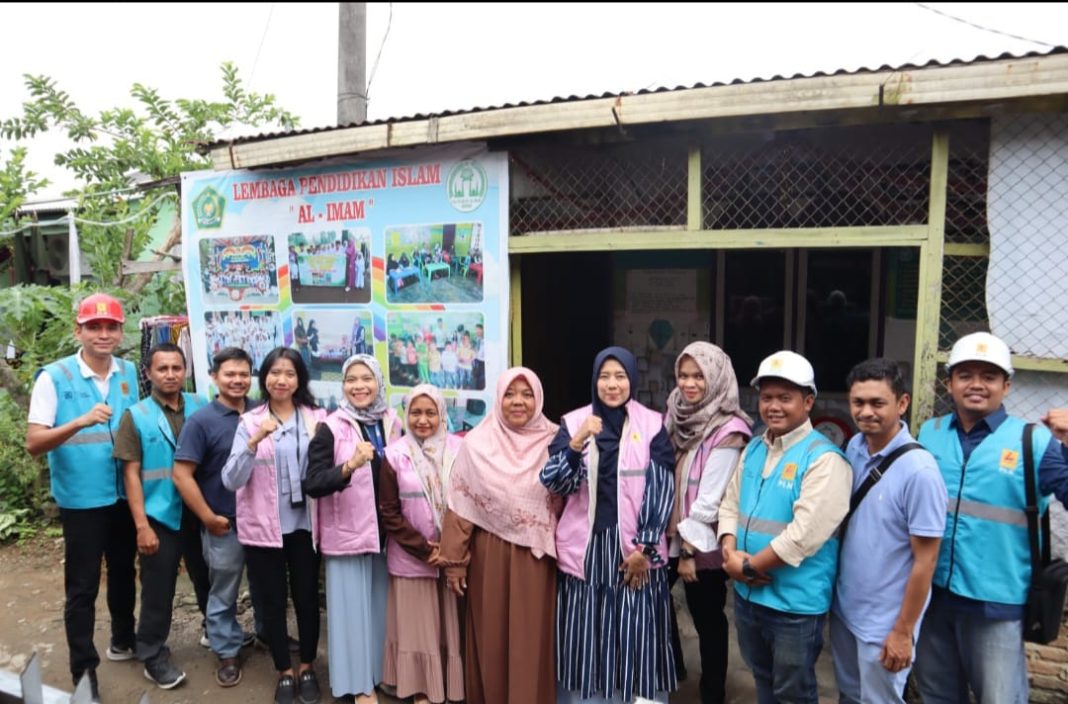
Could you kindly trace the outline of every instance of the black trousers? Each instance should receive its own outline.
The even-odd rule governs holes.
[[[283,536],[282,549],[245,546],[246,565],[250,582],[256,582],[258,591],[265,637],[270,647],[276,670],[283,671],[291,668],[286,619],[287,575],[297,619],[301,663],[312,663],[316,656],[320,632],[319,593],[319,557],[313,548],[311,534],[304,529]]]
[[[208,594],[210,590],[210,583],[208,569],[203,553],[200,529],[201,523],[194,513],[187,507],[183,505],[183,511],[181,529],[181,545],[182,559],[189,577],[193,585],[198,608],[203,617],[206,613]],[[206,623],[202,620],[202,626]]]
[[[134,630],[136,530],[126,501],[121,500],[110,506],[90,509],[59,509],[65,544],[64,584],[65,590],[64,620],[70,660],[70,670],[76,681],[87,670],[95,669],[101,662],[93,642],[95,622],[95,604],[99,591],[102,558],[107,562],[107,604],[111,619],[111,644],[123,648],[133,648],[135,640]]]
[[[697,571],[698,582],[684,584],[686,601],[699,637],[699,649],[701,661],[700,695],[702,704],[722,704],[725,700],[725,684],[727,672],[729,628],[724,610],[727,590],[727,574],[722,569]],[[678,578],[677,568],[678,558],[671,558],[669,565],[669,584],[674,585]],[[676,627],[673,638],[678,638]]]
[[[182,543],[180,532],[171,530],[150,517],[148,522],[159,540],[159,548],[153,555],[140,555],[141,605],[137,628],[136,653],[138,660],[149,663],[168,658],[169,654],[166,644],[172,622],[173,606],[179,562],[181,557]]]

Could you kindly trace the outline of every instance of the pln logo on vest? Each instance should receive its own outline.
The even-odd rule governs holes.
[[[1003,449],[1000,458],[999,467],[999,471],[1006,474],[1013,475],[1017,467],[1019,458],[1019,453],[1020,452],[1008,449]]]
[[[783,468],[778,484],[782,488],[787,489],[791,489],[793,486],[798,466],[796,463],[791,462],[786,464]]]

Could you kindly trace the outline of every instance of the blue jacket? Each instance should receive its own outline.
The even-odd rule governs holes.
[[[1023,469],[1022,436],[1025,420],[1010,416],[974,449],[966,463],[956,429],[951,425],[952,414],[929,420],[922,426],[918,439],[934,455],[943,476],[949,496],[947,521],[933,583],[954,593],[975,600],[1020,605],[1026,603],[1031,571]],[[1034,456],[1036,491],[1038,486],[1037,467],[1051,439],[1049,430],[1039,425],[1035,427],[1032,442]],[[1039,496],[1039,510],[1044,513],[1048,506],[1048,498]]]
[[[767,456],[767,447],[760,436],[751,440],[744,452],[740,489],[737,540],[737,548],[754,555],[768,545],[793,519],[793,506],[800,496],[802,480],[810,465],[819,457],[829,452],[845,457],[824,435],[814,430],[785,452],[783,457],[765,480],[762,476]],[[838,538],[833,536],[819,550],[796,567],[787,565],[776,570],[771,584],[757,587],[737,585],[736,590],[742,598],[775,610],[796,614],[815,615],[826,613],[830,609],[837,566]]]
[[[144,507],[147,515],[174,531],[181,530],[182,500],[172,479],[175,451],[177,442],[165,414],[156,399],[149,397],[130,408],[131,418],[138,433],[142,450],[141,469],[141,479],[144,496]],[[182,393],[184,401],[184,416],[186,420],[206,403],[194,394]]]
[[[95,382],[83,376],[76,354],[46,365],[39,373],[48,373],[55,387],[57,403],[54,427],[59,427],[87,413],[98,403],[106,403],[112,410],[110,422],[81,429],[65,442],[48,453],[52,494],[60,508],[85,509],[109,506],[125,496],[121,469],[113,458],[113,438],[125,410],[138,401],[137,373],[134,364],[115,358],[119,371],[110,377],[107,398],[103,398]]]

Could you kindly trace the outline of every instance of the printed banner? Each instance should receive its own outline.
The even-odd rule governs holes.
[[[474,146],[424,149],[420,158],[345,163],[301,169],[187,173],[182,176],[183,261],[198,390],[214,393],[208,373],[212,356],[225,346],[239,346],[252,354],[256,370],[270,350],[282,344],[298,350],[309,370],[312,392],[326,408],[335,408],[342,395],[341,365],[349,355],[362,352],[374,354],[384,369],[388,402],[399,408],[409,388],[424,381],[445,389],[452,431],[470,429],[486,415],[497,377],[506,368],[508,309],[507,217],[507,156]]]

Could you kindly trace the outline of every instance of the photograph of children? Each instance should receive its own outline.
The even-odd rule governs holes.
[[[372,315],[369,310],[322,310],[297,308],[292,312],[293,332],[292,346],[299,351],[309,371],[311,380],[341,383],[343,362],[352,355],[358,353],[373,354],[373,330]]]
[[[450,433],[464,434],[478,425],[485,417],[489,409],[485,398],[478,395],[459,395],[455,396],[446,396],[445,401],[448,424],[448,429]],[[391,394],[389,403],[400,416],[404,418],[406,394]]]
[[[277,269],[274,248],[274,237],[264,235],[225,238],[211,238],[200,240],[199,245],[201,275],[205,304],[221,304],[238,302],[253,304],[278,303]]]
[[[385,232],[387,301],[391,303],[460,302],[479,302],[483,300],[483,232],[481,223],[445,224],[388,227]]]
[[[272,349],[283,344],[282,336],[279,327],[280,320],[278,314],[272,311],[226,311],[205,313],[205,329],[209,369],[214,355],[225,347],[232,346],[244,349],[252,356],[254,369],[258,369],[263,360]]]
[[[438,312],[392,313],[387,314],[387,343],[389,347],[389,379],[392,386],[413,386],[419,383],[431,383],[442,389],[460,389],[483,390],[485,386],[484,322],[482,313],[442,313]]]
[[[365,228],[322,231],[316,234],[294,233],[288,236],[288,255],[292,295],[294,303],[367,303],[371,300],[370,251],[370,231]]]

